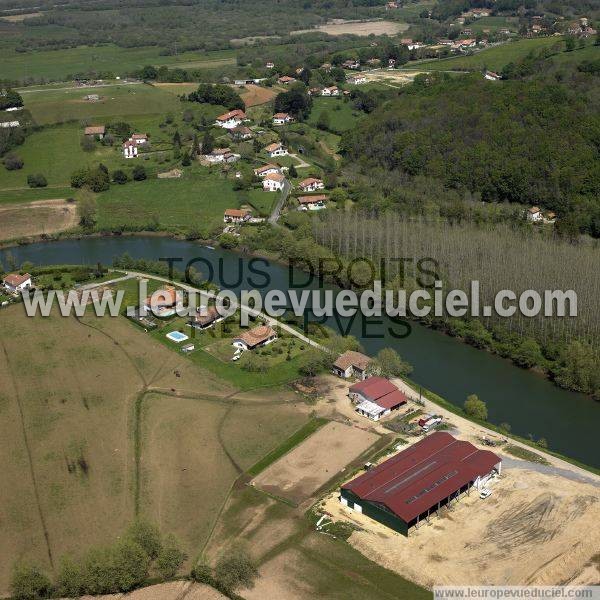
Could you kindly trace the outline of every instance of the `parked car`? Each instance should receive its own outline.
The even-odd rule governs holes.
[[[492,495],[492,490],[485,488],[480,492],[480,497],[481,499],[485,499]]]

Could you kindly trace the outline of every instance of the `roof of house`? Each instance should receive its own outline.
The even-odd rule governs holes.
[[[307,178],[298,183],[299,187],[307,187],[315,183],[322,183],[322,180],[315,178]]]
[[[145,303],[146,306],[152,306],[152,305],[156,308],[165,307],[171,307],[175,305],[177,301],[177,290],[173,287],[170,286],[165,289],[155,291],[152,295],[146,298]],[[155,300],[153,304],[152,303],[152,298],[154,296]]]
[[[435,432],[350,482],[342,486],[364,500],[382,504],[407,523],[445,499],[463,486],[488,473],[502,460],[489,450],[480,450],[469,442],[458,440],[446,432]]]
[[[230,132],[235,133],[244,135],[248,134],[252,134],[252,130],[249,127],[240,125],[235,127]]]
[[[270,180],[280,182],[284,181],[285,178],[283,174],[278,173],[269,173],[265,178],[265,180]]]
[[[206,309],[206,314],[204,315],[198,314],[194,315],[193,321],[201,325],[207,325],[215,321],[220,316],[218,311],[215,306],[211,306]]]
[[[278,112],[280,113],[275,113],[273,116],[274,119],[285,119],[289,118],[289,114],[288,113]]]
[[[147,134],[140,134],[134,133],[131,137],[132,140],[144,140],[148,138]]]
[[[392,382],[385,378],[381,377],[372,377],[370,378],[352,385],[349,390],[352,393],[359,393],[371,400],[374,401],[392,392],[397,390],[397,388]]]
[[[534,206],[528,209],[528,211],[529,213],[534,214],[541,212],[540,208],[536,206]]]
[[[378,405],[385,409],[392,409],[401,405],[407,403],[407,398],[401,391],[397,389],[379,398],[374,402]]]
[[[123,141],[122,147],[124,148],[133,147],[137,147],[137,144],[132,140],[128,140],[124,142]]]
[[[224,212],[224,216],[227,217],[241,218],[246,216],[249,212],[247,210],[239,209],[226,209]]]
[[[328,196],[324,194],[317,195],[312,195],[302,196],[298,197],[298,202],[301,204],[310,204],[320,202],[324,202],[328,200]]]
[[[270,164],[267,164],[254,170],[256,174],[272,169],[279,170],[279,168],[277,165],[268,163]]]
[[[226,121],[231,119],[235,117],[242,119],[246,118],[245,112],[239,109],[235,109],[235,110],[230,111],[219,116],[217,118],[218,121]]]
[[[276,333],[270,326],[262,325],[246,331],[245,331],[234,339],[241,340],[247,345],[253,347],[266,341]]]
[[[270,152],[272,152],[282,148],[282,144],[278,142],[275,142],[270,144],[265,147],[265,151]]]
[[[328,91],[332,92],[337,90],[340,89],[336,86],[329,86],[331,87],[326,87],[322,90],[324,91]]]
[[[91,135],[104,134],[105,132],[105,126],[89,126],[85,128],[85,135]]]
[[[281,76],[283,77],[279,77],[278,81],[281,82],[289,82],[296,81],[296,79],[292,77],[288,76]]]
[[[22,275],[17,273],[9,274],[3,279],[4,283],[12,287],[16,287],[23,284],[28,280],[31,279],[31,275],[28,272]]]
[[[372,360],[371,358],[359,352],[353,351],[346,351],[338,357],[333,364],[335,367],[345,371],[348,367],[356,367],[363,371],[367,369]]]
[[[217,156],[222,155],[224,155],[231,152],[231,149],[228,147],[224,148],[214,148],[211,153],[211,155]]]

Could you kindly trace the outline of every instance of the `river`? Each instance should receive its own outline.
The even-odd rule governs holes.
[[[513,432],[523,437],[546,438],[551,449],[596,467],[600,467],[600,455],[597,444],[597,428],[600,423],[600,404],[583,395],[559,389],[547,380],[514,366],[510,362],[476,349],[448,336],[412,322],[412,333],[404,339],[394,338],[388,330],[402,331],[400,327],[384,317],[381,324],[371,324],[363,332],[363,322],[358,318],[350,325],[347,319],[329,319],[325,324],[335,329],[341,326],[359,339],[369,355],[384,347],[393,347],[415,367],[411,379],[461,407],[468,394],[476,393],[488,405],[489,421],[496,424],[508,421]],[[30,261],[36,265],[98,263],[110,265],[115,257],[127,252],[134,258],[153,260],[168,257],[182,258],[181,269],[190,259],[199,258],[206,262],[194,265],[206,277],[210,274],[208,264],[214,266],[214,282],[221,287],[237,291],[249,288],[247,277],[261,281],[266,278],[249,272],[249,260],[233,252],[203,247],[197,243],[161,237],[138,237],[90,238],[33,244],[0,251],[0,259],[6,268],[9,251],[19,263]],[[257,268],[268,273],[270,281],[265,289],[289,289],[289,271],[284,265],[263,262],[256,264]],[[295,271],[296,282],[306,282],[307,275]],[[306,288],[316,288],[319,284],[315,281]]]

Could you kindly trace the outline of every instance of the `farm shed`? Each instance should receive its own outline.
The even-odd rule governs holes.
[[[344,505],[377,521],[406,536],[411,527],[418,526],[420,521],[429,519],[430,515],[457,498],[472,487],[481,488],[493,472],[501,470],[501,459],[489,450],[480,450],[467,441],[458,440],[446,432],[435,432],[355,479],[342,486],[340,500]]]

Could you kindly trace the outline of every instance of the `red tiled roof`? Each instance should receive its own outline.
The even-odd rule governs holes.
[[[250,347],[253,347],[266,341],[276,333],[270,326],[262,325],[244,332],[235,338],[236,340],[240,340]]]
[[[275,113],[273,116],[274,119],[287,119],[289,116],[289,114],[287,113]]]
[[[284,181],[285,178],[282,174],[278,173],[269,173],[265,178],[265,180],[270,180],[280,182]]]
[[[28,272],[22,275],[15,273],[9,274],[3,279],[4,283],[12,287],[16,287],[21,285],[29,279],[31,279],[31,276]]]
[[[245,119],[246,117],[245,113],[241,110],[240,109],[237,109],[230,111],[219,116],[217,118],[218,121],[226,121],[232,118],[237,117],[241,119]]]
[[[374,402],[378,399],[397,390],[397,387],[387,379],[382,377],[372,377],[370,378],[352,385],[348,390],[352,393],[360,393],[361,395]]]
[[[240,209],[227,209],[223,212],[225,217],[230,217],[241,218],[247,215],[248,211]]]
[[[151,302],[153,295],[155,297],[154,308],[169,307],[175,306],[177,299],[177,290],[173,287],[168,287],[165,289],[158,290],[146,299],[145,304],[147,306],[152,306]]]
[[[333,364],[336,367],[344,371],[351,366],[356,367],[364,372],[372,360],[371,358],[359,352],[353,351],[346,351],[339,356]]]
[[[298,183],[299,187],[307,187],[311,185],[316,183],[321,184],[322,180],[314,178],[308,178]]]
[[[302,196],[298,197],[298,202],[301,204],[309,204],[319,202],[324,202],[328,200],[328,196],[323,194],[318,195],[314,195]]]
[[[376,404],[386,409],[393,409],[399,406],[407,403],[407,398],[400,390],[396,390],[381,397],[376,400]]]
[[[277,150],[283,147],[281,143],[274,142],[276,143],[272,143],[265,147],[265,151],[270,152]]]
[[[105,132],[105,126],[89,126],[85,128],[85,135],[95,135],[104,134]]]
[[[272,169],[279,170],[278,166],[274,164],[267,164],[254,170],[256,174]]]
[[[382,504],[404,521],[408,523],[427,510],[436,506],[463,486],[488,473],[501,461],[499,457],[487,450],[480,450],[468,442],[456,439],[447,432],[435,432],[342,487],[364,500]]]

